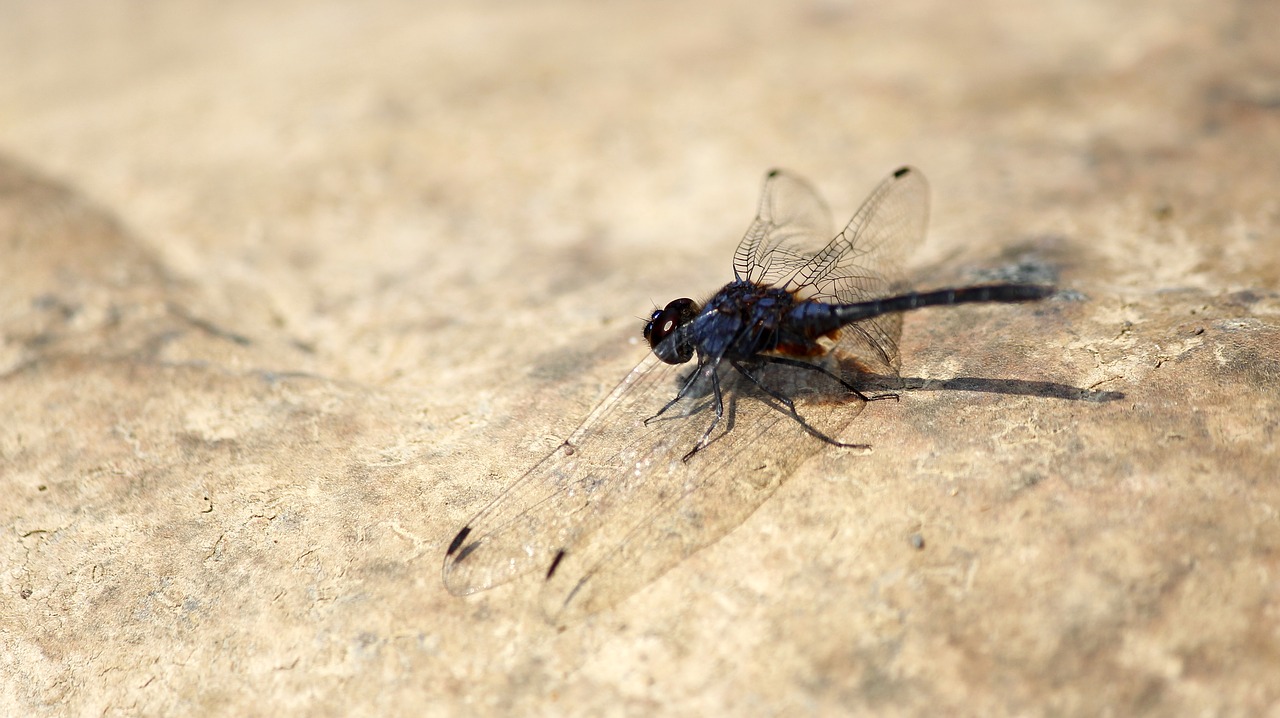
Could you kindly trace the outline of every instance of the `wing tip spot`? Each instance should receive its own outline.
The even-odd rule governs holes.
[[[558,568],[567,553],[564,549],[559,549],[556,554],[547,570],[545,578],[546,580],[550,580]]]
[[[909,166],[902,166],[893,172],[893,176],[900,179],[911,172],[912,168]]]
[[[466,526],[454,537],[446,551],[446,556],[452,556],[466,539],[471,531],[471,526]],[[461,560],[462,556],[459,556],[458,560]]]

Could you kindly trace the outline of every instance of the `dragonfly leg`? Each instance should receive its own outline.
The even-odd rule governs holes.
[[[691,390],[695,383],[703,373],[705,365],[700,365],[689,377],[679,390],[674,398],[669,401],[654,415],[645,419],[644,423],[646,426],[652,421],[656,420],[677,403]]]
[[[737,362],[731,362],[732,366],[757,387],[787,408],[788,412],[792,417],[806,432],[827,443],[844,448],[852,448],[867,449],[871,446],[864,444],[850,444],[833,439],[814,427],[799,414],[792,399],[765,385],[744,366]],[[848,384],[826,370],[818,366],[796,361],[782,361],[777,363],[792,364],[811,367],[835,378],[848,388]],[[850,389],[861,396],[856,389]]]
[[[724,411],[723,395],[720,387],[718,373],[713,366],[710,376],[714,398],[715,416],[699,440],[691,450],[681,458],[686,462],[695,454],[709,444],[710,436],[723,417]]]
[[[852,384],[819,364],[784,357],[767,355],[759,355],[758,359],[767,362],[791,366],[821,373],[841,384],[845,389],[854,394],[864,401],[876,401],[890,399],[899,400],[899,395],[895,393],[888,393],[869,396],[863,393]]]
[[[761,361],[799,368],[820,373],[832,379],[840,384],[848,391],[865,401],[870,401],[888,397],[870,397],[862,393],[852,384],[819,364],[797,360],[786,357],[767,355],[761,355],[755,358]]]

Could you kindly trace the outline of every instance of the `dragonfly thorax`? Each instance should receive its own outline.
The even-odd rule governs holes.
[[[741,360],[748,360],[764,352],[774,351],[779,342],[781,329],[788,313],[796,303],[794,297],[784,289],[763,286],[747,281],[738,280],[725,286],[710,299],[691,327],[692,340],[699,352],[705,355]]]
[[[680,364],[689,361],[695,353],[708,357],[746,360],[777,348],[780,341],[780,330],[796,301],[788,291],[739,280],[726,285],[703,306],[687,298],[675,300],[662,309],[654,311],[644,330],[644,335],[656,355],[667,364]]]

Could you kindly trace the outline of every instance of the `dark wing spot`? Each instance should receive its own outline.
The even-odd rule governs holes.
[[[900,178],[911,172],[911,167],[904,166],[896,170],[892,175],[896,178]]]
[[[556,554],[547,571],[546,576],[547,581],[551,579],[566,554],[565,549],[560,549]]]
[[[465,540],[471,531],[471,527],[467,526],[462,529],[455,537],[450,544],[446,552],[446,556],[451,556]]]

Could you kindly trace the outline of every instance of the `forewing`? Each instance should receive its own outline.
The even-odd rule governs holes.
[[[923,241],[928,219],[928,185],[921,171],[911,167],[902,167],[881,182],[859,208],[843,231],[813,255],[788,287],[825,301],[849,303],[878,298],[906,289],[903,266],[905,257]]]
[[[692,415],[685,411],[664,430],[680,436],[678,443],[663,442],[663,451],[637,455],[633,466],[648,479],[642,500],[629,500],[625,508],[615,511],[588,543],[566,553],[556,571],[545,583],[542,594],[544,613],[560,622],[609,607],[658,578],[680,562],[739,526],[806,460],[825,445],[809,434],[772,399],[768,398],[733,369],[722,367],[726,426],[712,442],[685,463],[679,460],[706,427],[712,413],[708,407]],[[823,374],[775,365],[756,371],[759,381],[791,398],[809,425],[831,437],[839,437],[861,410],[863,402]]]
[[[490,588],[536,569],[546,572],[559,551],[575,547],[598,526],[612,506],[628,491],[639,489],[622,463],[634,454],[655,451],[661,447],[652,445],[654,428],[644,426],[644,420],[662,407],[652,405],[662,393],[653,389],[670,384],[675,368],[664,365],[650,353],[570,436],[568,440],[521,477],[518,481],[471,519],[450,548],[443,567],[443,581],[450,592],[461,596]]]
[[[668,367],[649,355],[558,450],[547,457],[470,521],[445,558],[442,575],[447,589],[459,595],[483,590],[535,570],[543,575],[542,606],[557,621],[609,607],[655,579],[695,551],[717,540],[751,514],[798,465],[823,444],[805,434],[798,424],[725,365],[720,366],[726,413],[710,443],[687,461],[683,460],[715,417],[708,385],[701,383],[657,420],[644,424],[675,396],[689,368]],[[822,396],[813,401],[803,388],[783,386],[811,422],[829,435],[837,435],[859,411],[838,386],[824,386]],[[800,379],[822,378],[815,372],[802,372]]]
[[[833,232],[829,208],[806,181],[784,170],[774,169],[766,174],[756,216],[735,252],[733,263],[735,277],[766,285],[780,285],[808,263],[814,253],[828,243]]]

